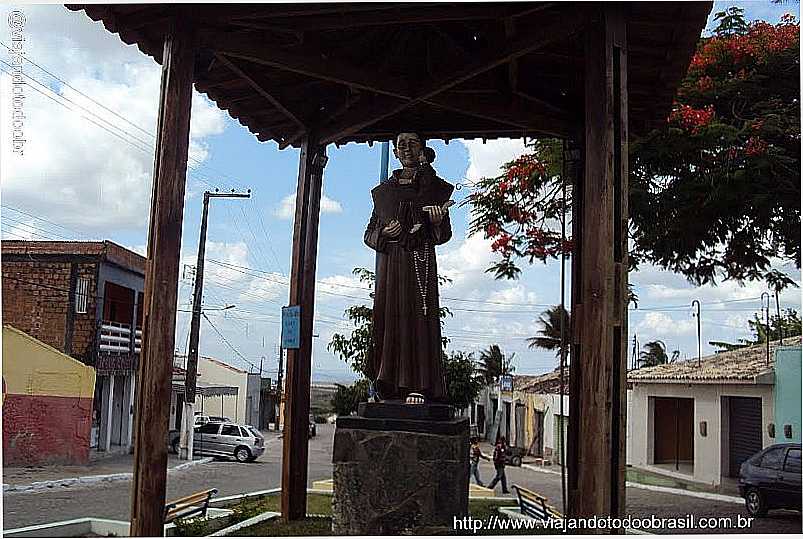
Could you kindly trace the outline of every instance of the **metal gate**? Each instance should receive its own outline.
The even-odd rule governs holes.
[[[736,397],[729,397],[729,421],[728,425],[729,453],[729,475],[737,478],[742,463],[762,449],[762,398]]]

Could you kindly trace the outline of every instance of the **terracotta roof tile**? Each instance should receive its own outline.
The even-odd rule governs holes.
[[[698,382],[703,383],[737,381],[745,382],[754,381],[760,376],[774,373],[774,350],[779,347],[779,341],[772,341],[770,345],[770,361],[768,366],[766,356],[766,344],[760,344],[732,351],[720,353],[703,357],[699,365],[697,359],[637,369],[629,372],[628,377],[628,382]],[[784,339],[784,346],[801,346],[801,337],[797,336]]]

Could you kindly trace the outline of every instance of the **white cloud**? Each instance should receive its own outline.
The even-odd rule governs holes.
[[[7,225],[3,230],[3,238],[13,240],[32,240],[43,239],[38,236],[36,230],[37,230],[35,221],[31,219],[23,221],[20,221],[13,224],[11,221],[6,221]]]
[[[161,68],[153,60],[120,42],[119,38],[81,14],[67,12],[62,6],[26,6],[28,21],[25,31],[27,57],[59,77],[66,84],[27,64],[24,71],[45,85],[40,86],[27,79],[24,88],[24,155],[10,152],[9,114],[2,114],[2,147],[0,171],[4,203],[43,215],[54,221],[90,234],[101,233],[107,237],[118,231],[144,231],[147,226],[151,191],[154,142]],[[225,115],[204,97],[196,93],[193,97],[190,147],[192,168],[208,157],[207,137],[224,132]],[[10,110],[11,79],[2,73],[0,106]]]
[[[284,197],[274,212],[274,215],[279,218],[289,220],[294,218],[295,212],[295,204],[296,194],[294,193]],[[321,198],[320,210],[322,214],[333,213],[343,213],[343,208],[341,203],[323,194]]]
[[[252,278],[238,268],[228,268],[212,261],[217,261],[234,266],[247,267],[249,250],[247,245],[243,242],[232,243],[207,241],[205,253],[204,283],[212,285],[218,284],[229,285],[248,281]],[[196,266],[197,262],[197,251],[183,254],[181,258],[182,270],[184,265]]]
[[[514,304],[531,303],[535,303],[537,299],[536,293],[531,291],[527,291],[526,287],[521,284],[519,284],[501,290],[497,290],[490,293],[487,299],[493,302]],[[521,309],[521,306],[511,305],[510,309]]]
[[[476,181],[485,177],[497,177],[500,173],[500,166],[518,157],[527,151],[522,139],[497,139],[484,143],[480,140],[465,140],[460,142],[467,148],[469,155],[469,166],[466,174],[467,180]]]
[[[646,336],[640,339],[644,342],[648,340],[661,339],[671,336],[679,336],[696,334],[696,320],[680,320],[674,319],[663,313],[657,312],[648,312],[642,321],[636,325],[636,329],[639,334],[646,334]]]

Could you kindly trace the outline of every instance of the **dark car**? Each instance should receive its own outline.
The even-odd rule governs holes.
[[[739,476],[739,494],[745,498],[747,512],[754,517],[764,517],[769,509],[786,509],[801,510],[801,444],[788,443],[772,445],[759,452],[742,464]]]
[[[516,466],[517,467],[522,465],[522,458],[526,451],[522,448],[513,446],[508,446],[505,458],[506,465]]]

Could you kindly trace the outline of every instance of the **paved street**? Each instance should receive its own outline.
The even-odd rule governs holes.
[[[629,486],[626,493],[627,501],[627,514],[634,517],[644,518],[654,515],[658,517],[681,517],[692,513],[696,518],[711,517],[730,517],[732,522],[736,523],[738,515],[747,516],[743,505],[698,498],[689,496],[659,492]],[[507,467],[506,471],[509,487],[513,484],[517,484],[546,496],[551,504],[562,510],[561,491],[561,478],[559,474],[546,473],[523,468]],[[755,521],[753,527],[749,529],[726,528],[718,529],[718,533],[801,533],[801,518],[799,513],[788,511],[771,511],[767,517]],[[481,478],[486,484],[494,477],[495,472],[491,463],[481,461]],[[711,533],[710,530],[698,530],[687,530],[687,533]],[[682,533],[684,530],[666,530],[666,533]],[[497,484],[496,489],[497,494],[501,494],[501,487]],[[551,466],[554,471],[559,472],[560,466]]]
[[[107,485],[66,489],[61,488],[36,493],[9,493],[3,496],[5,529],[87,516],[128,520],[130,481],[121,481]],[[271,433],[267,439],[267,452],[254,463],[242,464],[232,461],[218,461],[170,474],[168,480],[168,498],[180,497],[205,488],[217,487],[221,496],[277,487],[280,483],[281,439]],[[651,491],[630,487],[627,491],[627,510],[630,515],[642,517],[652,516],[667,517],[693,514],[699,517],[716,517],[745,515],[743,505]],[[507,467],[507,474],[510,484],[518,484],[547,496],[552,504],[560,508],[561,504],[560,476],[521,468]],[[334,428],[330,425],[319,425],[318,436],[310,441],[309,482],[331,477],[331,451]],[[801,521],[799,513],[778,511],[756,521],[751,530],[721,529],[720,532],[801,533]],[[491,463],[481,461],[481,476],[486,483],[493,477],[494,473]],[[497,485],[497,493],[501,492],[501,487]]]
[[[53,490],[25,493],[8,493],[3,496],[3,528],[7,529],[87,516],[128,520],[130,509],[130,481],[120,481],[98,486],[71,488],[58,488]],[[266,435],[266,451],[256,462],[243,464],[233,461],[216,461],[186,470],[168,474],[167,495],[168,499],[178,498],[208,488],[219,488],[218,496],[223,496],[279,487],[281,474],[281,439],[272,433]],[[316,480],[331,477],[331,451],[334,428],[330,425],[318,425],[318,436],[310,441],[309,485]]]

